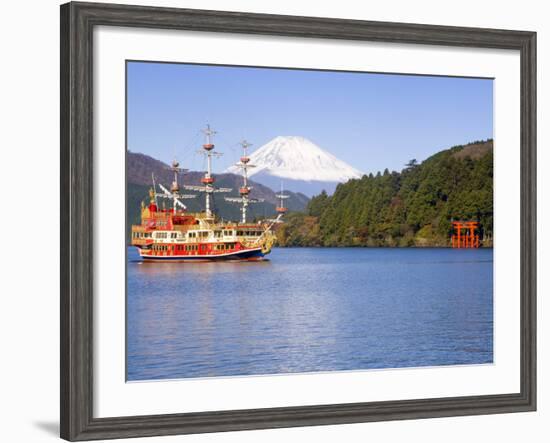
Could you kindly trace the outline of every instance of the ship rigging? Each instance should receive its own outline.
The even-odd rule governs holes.
[[[190,213],[182,200],[196,198],[196,194],[180,194],[179,178],[185,171],[175,159],[170,168],[174,175],[170,189],[157,182],[152,175],[153,186],[149,193],[149,206],[142,202],[141,215],[141,224],[132,226],[132,236],[131,243],[138,248],[142,261],[203,261],[226,260],[260,260],[270,252],[276,238],[272,228],[281,218],[286,210],[283,206],[283,199],[288,197],[282,193],[277,195],[280,201],[277,209],[278,217],[274,220],[266,220],[255,223],[247,223],[247,209],[249,204],[264,201],[250,197],[251,186],[248,181],[248,168],[254,167],[249,162],[247,151],[251,144],[245,141],[241,143],[243,154],[238,164],[241,168],[243,181],[239,191],[239,197],[226,197],[227,201],[241,203],[241,222],[228,222],[220,221],[214,211],[212,197],[214,193],[229,193],[231,188],[216,187],[212,169],[212,161],[223,154],[214,150],[213,136],[216,132],[208,125],[203,131],[206,140],[200,151],[206,158],[207,167],[200,185],[183,185],[183,189],[205,194],[205,211],[198,213]],[[170,200],[173,204],[170,209],[159,209],[158,198]]]
[[[247,150],[252,144],[244,140],[240,143],[243,149],[243,154],[236,166],[242,169],[243,183],[239,190],[240,197],[226,197],[225,201],[240,203],[241,205],[241,222],[246,224],[247,218],[247,209],[250,203],[259,203],[265,201],[262,199],[258,199],[250,198],[250,192],[252,188],[248,184],[248,169],[256,166],[249,163],[250,159],[248,156]]]

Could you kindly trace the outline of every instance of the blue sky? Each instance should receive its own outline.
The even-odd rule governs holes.
[[[217,161],[213,171],[221,171],[236,161],[241,154],[237,143],[244,138],[253,143],[252,151],[279,135],[301,135],[363,172],[376,172],[385,168],[400,171],[409,159],[423,160],[438,151],[455,145],[493,137],[493,80],[484,79],[315,71],[263,68],[211,66],[163,63],[129,62],[127,67],[128,113],[128,150],[142,152],[169,163],[175,155],[185,168],[203,170],[203,158],[196,153],[203,141],[200,131],[208,122],[218,133],[215,139],[217,149],[225,154]]]

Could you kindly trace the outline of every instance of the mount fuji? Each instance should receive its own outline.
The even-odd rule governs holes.
[[[362,173],[321,148],[306,138],[298,136],[278,136],[252,153],[250,157],[250,163],[256,167],[250,169],[249,175],[255,181],[277,190],[283,182],[285,189],[300,192],[310,196],[320,193],[323,189],[330,193],[334,191],[338,183],[343,183],[351,179],[360,178]],[[225,171],[238,174],[240,170],[238,166],[231,166]]]

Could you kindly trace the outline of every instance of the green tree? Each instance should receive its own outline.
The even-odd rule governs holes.
[[[324,191],[311,199],[304,214],[291,216],[282,232],[285,239],[282,243],[295,246],[402,246],[423,245],[448,246],[451,229],[451,220],[464,219],[479,221],[482,227],[482,234],[492,239],[493,225],[493,161],[492,140],[454,147],[436,154],[421,163],[412,158],[401,172],[391,172],[387,169],[374,175],[370,174],[338,186],[331,197]]]

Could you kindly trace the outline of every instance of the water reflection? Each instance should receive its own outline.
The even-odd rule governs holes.
[[[492,250],[336,249],[274,249],[270,261],[258,262],[191,263],[139,263],[133,249],[129,250],[128,275],[128,378],[132,380],[317,371],[491,362],[493,349],[492,264]]]

